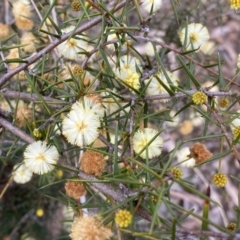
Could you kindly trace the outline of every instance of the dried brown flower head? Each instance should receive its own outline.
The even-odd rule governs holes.
[[[13,5],[12,11],[15,18],[20,17],[30,17],[31,15],[31,8],[29,0],[18,0],[12,3]]]
[[[19,52],[18,48],[13,48],[11,49],[10,49],[9,53],[6,57],[6,59],[10,59],[19,58]],[[10,70],[11,70],[19,66],[19,63],[15,62],[11,62],[13,63],[9,63],[8,66]]]
[[[103,172],[105,168],[106,164],[105,160],[103,155],[97,152],[95,152],[90,150],[85,152],[84,153],[81,158],[80,163],[80,170],[81,170],[88,174],[96,176],[100,176]]]
[[[10,30],[8,26],[9,25],[6,25],[2,23],[0,23],[0,39],[4,39],[4,38],[8,37],[9,33],[10,35]]]
[[[29,105],[20,100],[17,104],[13,103],[14,107],[16,108],[15,121],[15,125],[21,128],[26,126],[26,122],[32,123],[33,115],[32,110],[33,109],[29,108]]]
[[[69,181],[65,183],[65,187],[66,193],[68,196],[73,198],[77,200],[78,199],[83,196],[86,195],[86,191],[83,183],[79,182],[78,182]]]
[[[30,19],[29,18],[31,17],[31,13],[30,2],[27,0],[19,0],[15,2],[14,1],[12,10],[14,18],[15,18],[16,22],[15,22],[17,27],[22,30],[30,30],[33,28],[34,24],[34,22]]]
[[[31,32],[27,32],[23,34],[21,38],[21,44],[24,45],[26,45],[22,48],[24,52],[30,53],[35,52],[36,48],[35,46],[36,38]]]
[[[193,126],[192,121],[188,120],[184,120],[186,121],[183,121],[179,128],[179,132],[183,135],[187,135],[191,133],[193,130]]]
[[[195,159],[196,164],[198,164],[205,161],[211,157],[212,155],[212,153],[208,150],[204,144],[198,142],[194,144],[192,145],[194,146],[190,147],[190,156]]]
[[[102,225],[100,221],[96,217],[92,216],[84,216],[80,217],[76,217],[72,225],[70,237],[73,240],[104,240],[108,239],[113,236],[113,234],[111,230],[103,226]]]

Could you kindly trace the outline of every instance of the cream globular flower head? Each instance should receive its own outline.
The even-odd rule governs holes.
[[[158,78],[169,88],[170,88],[169,83],[163,71],[160,71],[155,75],[146,80],[146,84],[148,84],[149,80],[150,82],[146,90],[146,95],[155,95],[168,93],[166,90],[158,80]],[[177,86],[178,84],[178,79],[175,75],[168,71],[166,71],[166,73],[172,82],[173,85]],[[169,101],[169,99],[162,99],[159,101],[165,102]]]
[[[13,179],[16,183],[23,184],[24,184],[30,181],[32,177],[33,174],[32,171],[29,170],[24,163],[20,165],[19,164],[15,165],[13,169],[14,169],[13,175]]]
[[[66,58],[71,59],[76,59],[81,57],[81,54],[78,53],[81,52],[86,51],[87,47],[88,46],[86,37],[84,37],[81,35],[76,35],[74,36],[60,44],[59,44],[57,48],[60,54]],[[73,26],[69,26],[69,27],[62,30],[62,33],[66,34],[74,30],[75,27]]]
[[[141,5],[141,8],[145,9],[148,13],[150,13],[152,6],[153,8],[153,12],[157,11],[161,6],[162,4],[162,0],[143,0]]]
[[[157,130],[150,128],[143,128],[145,129],[141,129],[136,132],[133,137],[133,148],[136,154],[140,153],[141,152],[140,156],[144,159],[145,159],[148,157],[150,160],[151,158],[159,156],[161,153],[161,149],[163,141],[161,137],[160,136],[156,136],[159,134]]]
[[[58,160],[59,156],[59,154],[55,146],[48,146],[46,142],[42,141],[38,141],[28,145],[24,153],[24,160],[26,167],[30,169],[33,173],[39,174],[43,174],[48,172],[50,171],[54,168],[53,164],[56,164]]]
[[[240,0],[230,0],[230,8],[236,10],[238,10],[240,7]]]
[[[199,23],[193,23],[189,24],[184,28],[181,30],[180,35],[179,33],[181,43],[186,46],[186,50],[196,50],[202,46],[205,43],[209,40],[209,33],[206,27]]]
[[[72,225],[70,237],[73,240],[103,240],[110,239],[113,235],[112,231],[109,229],[103,226],[101,222],[97,217],[93,216],[84,216],[80,217],[76,217]]]
[[[66,137],[68,142],[74,145],[81,147],[88,145],[94,142],[98,136],[99,134],[98,129],[100,126],[100,120],[98,116],[91,110],[82,109],[80,110],[71,110],[64,119],[62,125],[62,132],[65,137]]]

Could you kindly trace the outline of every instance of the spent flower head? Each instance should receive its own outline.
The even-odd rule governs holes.
[[[231,231],[235,231],[237,226],[237,224],[233,222],[232,222],[228,224],[226,228]]]
[[[98,218],[94,216],[81,216],[83,217],[78,217],[74,219],[71,230],[71,234],[69,235],[72,240],[103,240],[110,239],[113,235],[112,231],[108,228],[104,227]]]
[[[132,220],[132,216],[131,212],[125,209],[121,210],[119,210],[115,215],[115,221],[117,225],[121,228],[125,228],[129,226],[131,224]]]
[[[225,174],[221,173],[216,173],[215,175],[214,173],[212,180],[214,184],[218,187],[224,187],[227,183],[227,176]]]
[[[194,145],[190,147],[190,156],[195,159],[196,164],[199,164],[207,160],[212,157],[212,153],[208,150],[204,144],[197,142],[193,144]]]
[[[79,182],[72,181],[68,181],[65,183],[65,187],[66,193],[69,197],[71,197],[77,200],[81,197],[85,195],[86,195],[86,190],[83,183]]]
[[[27,147],[24,153],[24,160],[26,167],[30,169],[33,172],[37,174],[42,174],[46,173],[50,171],[54,168],[53,164],[56,164],[58,160],[59,156],[59,154],[55,146],[53,146],[47,145],[47,143],[43,141],[36,141],[38,142],[34,142]]]
[[[0,40],[5,38],[9,36],[10,32],[9,26],[2,23],[0,23]]]
[[[89,150],[85,152],[84,152],[80,160],[80,170],[81,170],[86,173],[91,175],[98,176],[102,175],[106,165],[106,162],[103,155],[97,152],[96,152]]]
[[[13,15],[15,19],[15,23],[18,28],[22,30],[30,30],[33,28],[34,24],[34,22],[30,19],[31,15],[31,11],[30,2],[27,0],[18,0],[14,2],[13,3],[13,7],[12,9]]]
[[[140,153],[141,152],[140,156],[144,159],[145,159],[148,157],[150,160],[151,158],[159,156],[161,153],[161,149],[163,142],[162,138],[159,135],[158,131],[154,129],[150,128],[143,128],[145,129],[140,129],[136,132],[135,133],[133,137],[133,148],[136,154]]]
[[[206,27],[199,23],[193,23],[189,24],[179,32],[181,33],[179,34],[181,43],[186,46],[186,50],[195,50],[199,48],[205,43],[209,40],[209,33]]]

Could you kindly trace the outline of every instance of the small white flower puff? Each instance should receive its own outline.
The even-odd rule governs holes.
[[[66,117],[64,119],[62,125],[62,132],[65,137],[66,137],[68,142],[74,145],[76,145],[80,147],[91,144],[97,138],[99,134],[98,129],[100,126],[100,121],[99,116],[98,116],[91,110],[83,109],[79,108],[78,110],[75,109],[70,111]]]
[[[59,154],[55,146],[48,146],[46,142],[42,141],[38,141],[28,145],[24,153],[24,160],[26,167],[30,169],[33,173],[39,174],[43,174],[48,172],[52,170],[54,168],[53,164],[56,164],[58,160],[59,156]]]
[[[162,138],[159,136],[155,136],[159,134],[157,130],[150,128],[145,128],[141,130],[139,130],[134,134],[133,139],[133,148],[136,154],[140,153],[141,151],[143,152],[139,155],[144,159],[148,158],[147,157],[147,155],[149,159],[159,156],[161,153],[161,149],[163,142]],[[144,151],[141,150],[145,149],[144,150]],[[148,143],[151,142],[150,144]]]
[[[164,87],[161,84],[158,80],[157,77],[153,76],[149,78],[151,79],[146,80],[147,82],[151,81],[150,82],[147,89],[146,90],[146,95],[155,95],[168,93]],[[165,75],[162,71],[158,71],[160,72],[156,74],[161,81],[169,88],[170,88],[168,81]],[[177,86],[178,84],[178,79],[175,75],[168,71],[166,71],[167,76],[171,79],[173,85]],[[169,101],[169,99],[162,99],[159,101],[165,102]]]
[[[208,29],[201,24],[199,23],[190,23],[192,24],[188,24],[188,26],[182,29],[179,35],[182,46],[186,41],[186,50],[192,50],[197,49],[199,48],[209,40],[209,34]]]
[[[75,35],[75,36],[67,40],[60,44],[59,44],[57,48],[60,54],[66,58],[71,59],[73,60],[81,56],[77,53],[81,52],[86,51],[88,45],[85,37],[79,35]],[[67,28],[62,30],[63,33],[67,33],[73,31],[75,27],[73,26],[71,26]],[[86,40],[83,40],[84,39]]]
[[[142,2],[141,7],[145,9],[146,11],[150,13],[152,6],[153,4],[153,12],[154,12],[160,8],[162,4],[162,0],[143,0],[143,4]]]
[[[15,165],[13,169],[16,170],[13,173],[13,179],[16,183],[23,184],[24,184],[30,181],[32,177],[33,174],[32,171],[29,170],[24,163],[20,165],[20,164]]]

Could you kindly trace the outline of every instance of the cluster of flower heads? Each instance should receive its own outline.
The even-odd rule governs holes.
[[[20,166],[19,164],[14,167],[13,178],[15,182],[23,184],[31,180],[32,174],[32,173],[39,174],[44,174],[53,170],[54,166],[57,162],[59,158],[59,154],[55,146],[53,146],[47,145],[47,143],[43,141],[37,141],[30,144],[28,145],[24,152],[24,160],[22,164]]]
[[[140,86],[140,73],[137,71],[141,70],[141,68],[140,63],[138,59],[127,55],[123,56],[119,59],[119,66],[114,69],[114,72],[118,80],[124,84],[125,86],[129,87],[130,91],[134,92],[134,90],[139,90]]]
[[[99,95],[89,95],[85,96],[73,104],[70,111],[63,120],[62,125],[62,133],[66,138],[68,142],[74,145],[81,147],[91,144],[95,141],[99,134],[100,120],[104,113],[104,109],[101,103],[101,98],[99,98]]]

